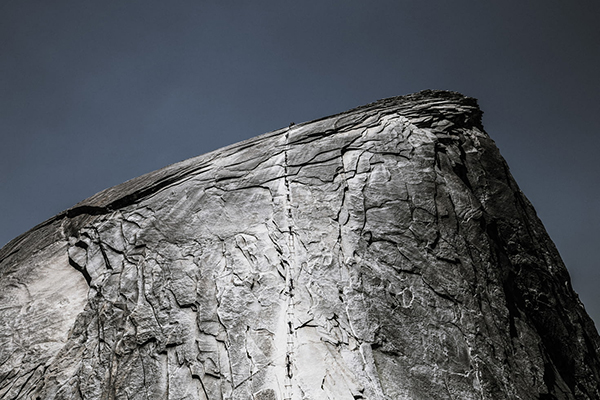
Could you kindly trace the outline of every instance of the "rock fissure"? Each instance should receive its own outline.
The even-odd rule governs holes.
[[[292,126],[286,131],[285,138],[284,165],[285,211],[288,230],[286,234],[287,238],[287,248],[288,254],[285,263],[285,325],[286,339],[285,362],[284,393],[283,400],[289,400],[293,399],[294,386],[293,379],[293,369],[296,368],[295,363],[295,331],[293,326],[295,322],[294,303],[294,290],[295,260],[296,256],[295,251],[295,229],[294,218],[292,209],[293,207],[291,185],[289,171],[289,152],[290,150],[289,137]]]

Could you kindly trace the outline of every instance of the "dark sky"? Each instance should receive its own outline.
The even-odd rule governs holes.
[[[296,122],[311,120],[380,99],[430,88],[454,90],[479,99],[487,131],[497,143],[519,185],[533,203],[570,270],[574,286],[591,315],[600,327],[600,269],[594,255],[600,244],[600,178],[597,157],[600,147],[600,1],[596,0],[557,1],[543,0],[466,1],[462,0],[327,1],[142,0],[2,0],[0,10],[0,245],[96,192],[152,170]]]

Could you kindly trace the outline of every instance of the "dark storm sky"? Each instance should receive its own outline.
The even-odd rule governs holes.
[[[0,245],[96,192],[152,170],[296,122],[308,121],[380,99],[430,88],[454,90],[479,99],[487,132],[495,139],[523,191],[533,203],[568,266],[575,287],[590,314],[600,325],[600,269],[594,255],[600,244],[600,179],[596,154],[600,149],[600,3],[596,0],[555,1],[502,0],[287,1],[119,0],[2,0],[0,10]]]

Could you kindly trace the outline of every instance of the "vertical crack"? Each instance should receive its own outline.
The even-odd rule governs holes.
[[[294,288],[295,240],[294,223],[292,209],[292,200],[289,176],[288,158],[288,154],[290,146],[289,141],[289,133],[292,128],[291,124],[285,135],[284,163],[285,207],[285,212],[288,228],[286,232],[288,244],[288,253],[287,262],[285,262],[285,288],[286,312],[285,316],[286,332],[286,347],[285,366],[284,389],[283,400],[292,400],[293,386],[292,380],[293,376],[295,341],[295,335],[293,327],[294,315]]]

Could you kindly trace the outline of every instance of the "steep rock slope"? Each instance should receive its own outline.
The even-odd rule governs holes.
[[[429,91],[384,100],[334,116],[286,128],[153,172],[97,194],[10,242],[0,253],[0,399],[600,399],[600,338],[570,285],[568,273],[530,203],[519,190],[497,148],[481,127],[481,113],[475,100],[453,92]]]

